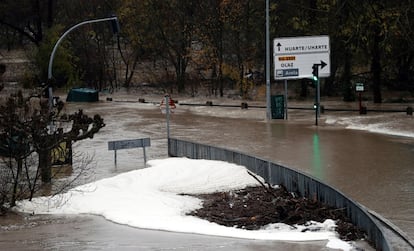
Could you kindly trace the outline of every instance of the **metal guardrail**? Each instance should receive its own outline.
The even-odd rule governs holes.
[[[282,185],[286,187],[288,191],[297,193],[302,196],[310,198],[316,198],[321,202],[337,208],[344,209],[347,215],[355,225],[366,231],[368,239],[377,250],[387,251],[393,250],[384,235],[383,231],[376,223],[368,211],[362,206],[348,198],[342,193],[330,186],[325,184],[318,180],[296,170],[291,169],[272,162],[242,153],[222,148],[171,138],[168,139],[168,152],[169,156],[178,157],[187,157],[193,159],[198,159],[219,160],[237,164],[244,166],[251,171],[264,178],[265,181],[272,185]]]
[[[244,102],[240,105],[232,104],[213,104],[210,100],[206,104],[194,103],[180,103],[181,106],[208,106],[221,107],[240,108],[244,109],[251,108],[266,108],[266,106],[258,105],[250,105]],[[366,112],[391,113],[405,113],[408,115],[412,115],[413,111],[413,107],[408,105],[406,108],[401,108],[375,109],[377,108],[366,109]],[[337,107],[333,106],[327,107],[321,104],[322,113],[327,112],[359,112],[360,110],[359,108],[355,108]],[[315,109],[311,103],[307,106],[290,106],[286,109],[293,110],[305,110],[314,111]]]

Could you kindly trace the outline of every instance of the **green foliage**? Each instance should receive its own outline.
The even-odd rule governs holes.
[[[251,79],[247,78],[242,74],[240,74],[240,70],[237,68],[233,66],[224,63],[223,68],[223,78],[234,84],[238,89],[241,97],[245,99],[247,99],[251,98],[251,94],[250,92],[253,88],[254,87],[254,83]]]
[[[225,64],[223,66],[223,76],[228,79],[234,82],[235,83],[240,82],[240,75],[237,69],[231,65]]]
[[[74,56],[71,49],[70,43],[68,40],[64,40],[59,46],[57,50],[54,58],[52,70],[54,79],[56,80],[56,84],[60,87],[65,85],[69,79],[78,79],[78,73],[76,69],[76,65],[79,61],[78,57]],[[63,27],[57,24],[47,31],[44,39],[41,43],[37,49],[35,57],[35,62],[39,69],[39,73],[41,81],[46,82],[47,78],[50,56],[54,46],[59,38],[63,32]]]

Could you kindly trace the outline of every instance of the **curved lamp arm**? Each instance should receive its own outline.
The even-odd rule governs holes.
[[[52,68],[55,55],[56,52],[58,47],[61,42],[70,32],[79,27],[86,24],[101,22],[107,21],[111,21],[112,23],[114,33],[118,33],[119,31],[119,24],[118,19],[115,15],[114,17],[103,18],[84,21],[73,26],[66,31],[57,41],[54,47],[50,56],[48,67],[48,80],[52,79],[53,75],[52,72]],[[48,91],[49,97],[48,102],[49,100],[49,110],[51,110],[53,106],[53,97],[52,88],[53,87],[49,86]]]
[[[117,33],[119,30],[118,18],[116,17],[111,17],[107,18],[97,19],[84,21],[75,25],[70,28],[59,38],[54,47],[50,56],[48,68],[48,79],[50,79],[53,77],[52,72],[52,67],[54,59],[55,54],[58,47],[63,39],[64,38],[72,31],[77,28],[83,25],[93,23],[99,22],[110,21],[115,22],[115,26],[113,26],[117,28],[113,31]]]

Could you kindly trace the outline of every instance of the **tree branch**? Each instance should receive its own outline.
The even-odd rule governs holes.
[[[8,23],[5,21],[1,19],[0,20],[0,25],[3,25],[8,27],[16,31],[20,34],[26,37],[27,38],[36,45],[38,46],[40,41],[37,40],[35,36],[33,36],[29,33],[27,32],[23,29],[19,27],[12,24]]]

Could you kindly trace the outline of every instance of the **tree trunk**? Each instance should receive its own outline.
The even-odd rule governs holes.
[[[54,0],[48,0],[48,6],[47,23],[47,27],[50,28],[53,26],[54,16]]]
[[[345,49],[344,66],[344,70],[342,78],[343,86],[343,100],[346,101],[350,102],[355,100],[355,96],[354,91],[352,87],[351,79],[352,75],[351,70],[351,54],[349,50]]]
[[[223,97],[224,95],[224,89],[222,73],[222,62],[220,62],[219,71],[218,82],[219,80],[218,86],[219,84],[219,89],[220,97]]]
[[[185,75],[186,69],[185,60],[182,56],[178,56],[177,68],[176,71],[177,79],[177,83],[178,93],[181,93],[185,91],[185,82],[186,78]]]
[[[218,43],[219,41],[218,50],[218,56],[219,64],[218,75],[219,85],[220,97],[223,97],[224,95],[223,76],[223,60],[224,54],[223,41],[223,25],[220,21],[220,29]]]
[[[46,150],[41,150],[38,152],[39,156],[39,160],[38,167],[40,171],[42,183],[50,183],[51,181],[52,176],[51,169],[51,158],[50,151]]]
[[[400,57],[400,58],[397,62],[397,70],[398,68],[397,77],[397,85],[398,83],[397,89],[402,90],[407,90],[411,91],[414,90],[414,88],[410,83],[412,82],[413,78],[412,74],[410,73],[412,64],[414,57],[414,55],[409,55]]]
[[[18,159],[17,162],[17,170],[16,175],[12,178],[14,178],[13,183],[13,190],[12,197],[10,202],[10,206],[12,207],[16,205],[17,195],[18,192],[17,189],[20,182],[19,183],[20,176],[22,169],[22,159]]]
[[[382,102],[381,91],[381,61],[380,63],[381,58],[379,45],[381,37],[380,38],[380,33],[379,28],[376,28],[374,35],[372,49],[372,57],[371,68],[373,84],[373,93],[374,103],[380,103]]]
[[[42,23],[40,6],[40,2],[41,1],[37,0],[33,2],[33,10],[35,14],[35,25],[34,36],[37,41],[40,42],[43,40],[43,36]]]

